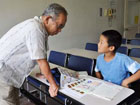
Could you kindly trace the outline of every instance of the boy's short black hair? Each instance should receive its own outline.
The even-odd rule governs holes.
[[[107,30],[103,32],[102,33],[103,37],[104,36],[108,39],[108,43],[109,47],[111,46],[115,46],[115,50],[112,52],[116,52],[116,51],[120,46],[122,42],[122,36],[118,31],[114,30]]]

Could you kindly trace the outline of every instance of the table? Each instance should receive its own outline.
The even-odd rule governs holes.
[[[140,58],[135,57],[131,57],[131,58],[139,63],[140,63]]]
[[[69,49],[61,51],[61,52],[74,55],[85,57],[92,59],[96,59],[100,54],[96,51],[87,50],[83,49],[75,48],[71,48],[73,49]]]
[[[123,90],[121,90],[121,92],[113,99],[115,100],[108,101],[101,98],[99,98],[93,95],[87,95],[83,97],[80,99],[72,95],[64,89],[61,89],[58,91],[64,94],[69,97],[70,97],[75,100],[76,100],[85,105],[93,105],[93,103],[96,105],[115,105],[119,103],[134,93],[135,92],[131,89],[127,88],[123,88]],[[32,77],[36,79],[42,83],[48,85],[48,82],[47,84],[46,79],[41,79],[36,77],[35,74],[41,71],[36,67],[30,75]],[[87,78],[95,79],[95,77],[88,76]],[[68,68],[67,70],[69,70]]]
[[[61,67],[61,68],[63,67],[52,63],[49,63],[50,69],[56,68],[57,67]]]

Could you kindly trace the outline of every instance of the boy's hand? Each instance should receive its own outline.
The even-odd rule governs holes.
[[[49,92],[51,97],[53,97],[57,96],[57,94],[59,87],[57,84],[51,84],[49,88]]]
[[[129,83],[127,79],[123,80],[123,81],[121,85],[124,87],[129,88]]]

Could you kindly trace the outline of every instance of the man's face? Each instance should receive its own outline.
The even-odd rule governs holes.
[[[67,20],[67,16],[63,15],[65,14],[60,13],[58,17],[57,16],[55,20],[55,16],[54,18],[52,17],[49,18],[47,24],[45,24],[45,26],[47,30],[48,34],[52,36],[58,34],[60,31],[61,33],[62,28],[64,27]]]

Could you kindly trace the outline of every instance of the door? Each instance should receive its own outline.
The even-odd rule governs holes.
[[[136,33],[140,33],[140,0],[125,0],[124,7],[124,36],[122,37],[129,39],[135,38]]]

